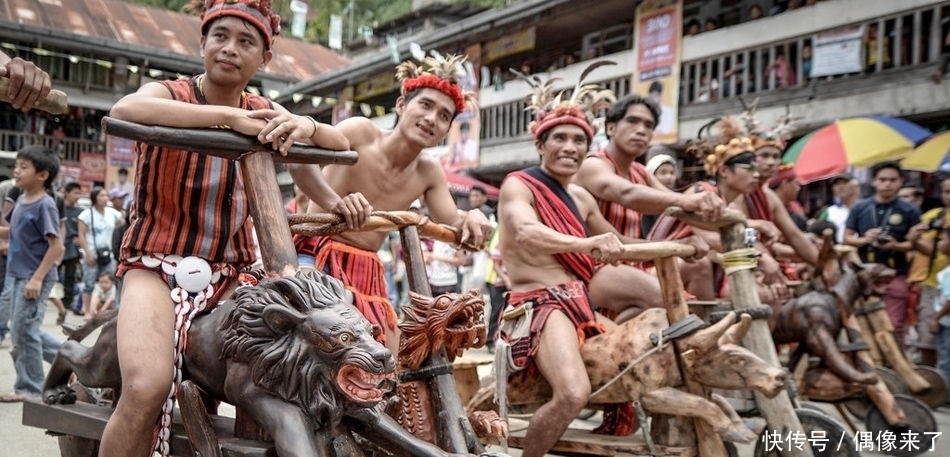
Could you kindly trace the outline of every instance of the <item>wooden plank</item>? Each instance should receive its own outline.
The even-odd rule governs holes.
[[[69,435],[89,439],[100,440],[105,426],[113,410],[112,408],[85,403],[78,403],[71,405],[48,405],[34,401],[24,401],[22,425],[45,429],[54,434]],[[216,434],[224,456],[235,457],[276,457],[276,451],[271,443],[241,439],[233,436],[234,419],[222,416],[212,416]],[[194,455],[180,420],[176,414],[171,445],[173,455]]]
[[[614,436],[594,434],[589,430],[574,428],[569,428],[549,452],[553,454],[561,453],[568,454],[579,454],[609,456],[625,455],[649,457],[651,454],[640,432],[627,436]],[[509,446],[522,449],[524,445],[527,422],[519,419],[510,419],[510,434],[508,442]],[[656,445],[656,457],[696,457],[696,447],[677,447]]]

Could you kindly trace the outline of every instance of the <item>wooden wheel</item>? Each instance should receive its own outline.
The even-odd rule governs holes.
[[[919,449],[908,449],[906,446],[902,447],[900,441],[894,441],[894,449],[886,450],[886,454],[895,457],[912,457],[926,453],[930,453],[930,439],[935,437],[938,429],[935,417],[929,407],[919,400],[910,395],[894,395],[895,401],[905,414],[907,419],[907,424],[890,425],[876,407],[870,409],[865,419],[866,430],[876,438],[885,432],[890,432],[897,440],[909,433],[920,438],[917,442]],[[875,440],[875,446],[880,445]]]
[[[932,367],[924,365],[915,365],[915,372],[926,380],[930,384],[931,388],[924,392],[918,394],[914,394],[914,397],[920,400],[931,408],[935,409],[945,404],[948,397],[948,383],[944,376],[936,369]]]
[[[811,408],[799,408],[794,411],[802,425],[806,445],[810,444],[814,457],[862,457],[854,446],[853,436],[847,429],[825,413]],[[779,453],[775,448],[766,450],[767,444],[763,435],[781,430],[781,426],[775,426],[769,424],[757,440],[754,453],[754,457],[779,457]],[[789,444],[786,431],[786,436],[782,438],[781,446],[783,450],[788,448]],[[822,439],[827,441],[818,441]]]

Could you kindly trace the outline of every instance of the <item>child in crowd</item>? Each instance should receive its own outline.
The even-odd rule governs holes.
[[[64,248],[60,232],[59,215],[55,201],[48,193],[59,170],[59,158],[51,149],[40,146],[30,146],[20,150],[15,161],[14,177],[16,185],[23,191],[8,217],[9,225],[0,229],[9,232],[9,251],[4,290],[0,300],[8,300],[12,307],[11,321],[12,351],[16,373],[14,392],[0,396],[0,402],[21,402],[30,397],[39,398],[44,378],[43,361],[53,362],[61,342],[41,328],[49,295],[58,278],[55,262],[63,255]]]
[[[100,312],[111,309],[115,302],[117,292],[116,281],[112,274],[105,272],[97,277],[97,281],[91,296],[91,300],[86,310],[85,320],[92,320]]]
[[[931,333],[937,336],[937,368],[943,374],[945,378],[950,379],[950,265],[939,272],[937,276],[940,290],[934,305],[937,311],[929,324]],[[943,229],[941,233],[937,247],[943,254],[950,255],[950,229]]]

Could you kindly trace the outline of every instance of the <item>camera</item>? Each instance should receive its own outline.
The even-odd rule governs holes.
[[[944,228],[944,218],[940,217],[935,217],[934,219],[930,220],[928,226],[927,230],[940,230]]]
[[[876,243],[880,245],[882,244],[886,244],[889,240],[890,236],[889,235],[889,227],[885,226],[886,227],[883,227],[881,232],[877,235],[876,239]]]

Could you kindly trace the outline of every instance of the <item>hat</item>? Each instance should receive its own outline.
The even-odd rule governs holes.
[[[529,124],[529,130],[536,140],[540,139],[543,133],[558,125],[571,124],[580,127],[585,133],[589,142],[593,140],[594,131],[588,113],[597,111],[606,104],[612,103],[617,99],[610,89],[601,89],[597,84],[583,84],[585,77],[596,68],[605,65],[616,65],[611,61],[598,61],[589,65],[582,73],[571,93],[570,99],[563,101],[564,91],[554,94],[553,87],[557,79],[551,79],[544,83],[536,76],[531,77],[519,74],[532,89],[532,93],[527,101],[528,109],[534,112],[536,119]]]
[[[116,187],[111,189],[108,193],[108,197],[111,199],[122,198],[124,198],[129,194],[120,188]]]
[[[201,31],[203,35],[207,32],[210,23],[219,18],[227,16],[232,16],[245,20],[256,28],[263,35],[266,47],[270,48],[273,42],[273,37],[280,34],[280,16],[272,13],[272,0],[192,0],[192,4],[203,3],[203,5],[191,6],[190,9],[200,11],[201,25]]]
[[[855,179],[853,174],[849,172],[845,172],[835,176],[831,179],[831,184],[834,184],[842,180],[846,182],[850,182]]]
[[[450,97],[454,102],[457,114],[465,110],[467,101],[475,101],[474,95],[470,92],[464,92],[459,84],[462,73],[462,66],[467,56],[445,55],[426,56],[421,65],[417,65],[411,61],[405,61],[397,65],[395,77],[401,84],[401,94],[404,95],[420,88],[429,88],[434,89]]]
[[[650,174],[654,174],[659,167],[664,164],[671,164],[675,169],[677,164],[676,159],[669,155],[665,154],[657,154],[647,161],[646,167]]]
[[[712,154],[707,155],[704,167],[709,174],[715,176],[721,168],[727,164],[731,160],[745,153],[754,153],[751,139],[747,137],[731,138],[727,143],[716,146]]]
[[[768,186],[775,186],[786,181],[793,180],[797,179],[797,175],[794,170],[794,163],[784,163],[779,166],[777,171],[775,175],[771,177],[768,181]]]

